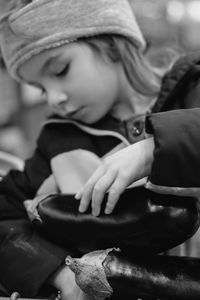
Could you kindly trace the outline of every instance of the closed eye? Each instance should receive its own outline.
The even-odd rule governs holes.
[[[54,75],[57,77],[61,77],[65,76],[68,72],[70,67],[70,63],[67,63],[69,64],[65,64],[67,65],[59,72]]]
[[[40,88],[41,94],[41,96],[46,96],[46,92],[44,88]]]
[[[41,96],[45,96],[46,94],[46,92],[43,86],[37,83],[33,82],[26,82],[27,84],[38,90],[39,90],[39,91],[41,95]]]

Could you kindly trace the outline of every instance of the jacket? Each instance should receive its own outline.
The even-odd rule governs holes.
[[[200,154],[200,141],[199,137],[200,123],[200,57],[198,52],[184,57],[179,60],[168,74],[164,78],[160,95],[151,115],[147,116],[146,123],[146,131],[154,136],[155,144],[154,160],[150,177],[146,185],[147,188],[159,193],[172,194],[182,196],[192,196],[199,197],[200,193],[200,183],[199,179],[200,165],[199,152]]]

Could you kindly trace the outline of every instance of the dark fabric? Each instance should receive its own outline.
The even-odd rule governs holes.
[[[158,99],[155,104],[152,110],[153,113],[174,109],[182,109],[196,107],[200,107],[199,100],[199,91],[200,61],[200,55],[198,51],[197,53],[193,53],[189,55],[183,56],[175,63],[171,70],[165,75],[163,79],[162,86]]]
[[[199,136],[200,128],[200,109],[196,108],[197,109],[177,110],[168,112],[153,114],[147,118],[147,131],[154,134],[155,144],[154,161],[151,174],[148,180],[157,185],[175,187],[200,187],[200,161],[199,157],[200,151],[200,140]]]
[[[151,174],[149,180],[154,184],[163,186],[178,187],[199,187],[199,170],[200,162],[199,158],[200,142],[199,136],[200,122],[200,55],[198,51],[197,53],[188,56],[184,56],[177,62],[169,73],[165,76],[160,94],[158,100],[153,109],[154,114],[147,116],[146,121],[146,131],[154,135],[155,143],[154,161]]]
[[[55,272],[64,260],[67,254],[73,254],[73,251],[68,251],[62,249],[46,240],[45,238],[40,236],[32,227],[32,226],[28,220],[16,220],[12,221],[8,220],[8,221],[1,222],[1,237],[5,236],[1,241],[0,258],[1,256],[1,282],[8,292],[18,291],[24,297],[28,297],[31,295],[36,296],[38,292],[38,287],[45,283],[49,276]],[[10,235],[7,234],[8,228],[10,229]]]

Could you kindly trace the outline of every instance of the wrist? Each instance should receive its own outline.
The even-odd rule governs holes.
[[[137,143],[139,148],[139,152],[141,157],[139,160],[139,166],[138,166],[140,170],[138,173],[139,177],[138,179],[140,179],[149,176],[151,172],[154,156],[154,151],[155,147],[154,138],[152,137],[150,137]]]
[[[151,172],[153,162],[154,158],[154,153],[155,145],[154,138],[152,137],[145,139],[145,154],[146,152],[145,159],[146,164],[145,173],[146,173],[145,176],[149,176]]]
[[[57,289],[61,291],[63,290],[63,287],[67,288],[69,291],[75,287],[73,286],[76,286],[74,273],[72,272],[68,266],[64,265],[63,265],[49,278],[48,282]]]

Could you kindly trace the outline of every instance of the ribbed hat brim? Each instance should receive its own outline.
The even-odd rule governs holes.
[[[2,25],[0,31],[0,43],[6,65],[12,76],[17,77],[17,71],[20,65],[22,64],[32,56],[44,50],[68,43],[82,37],[87,37],[102,34],[117,34],[125,36],[133,41],[138,48],[145,49],[145,41],[137,23],[134,15],[127,1],[125,0],[40,0],[36,0],[24,7],[16,7],[8,13],[8,16],[2,20]]]

